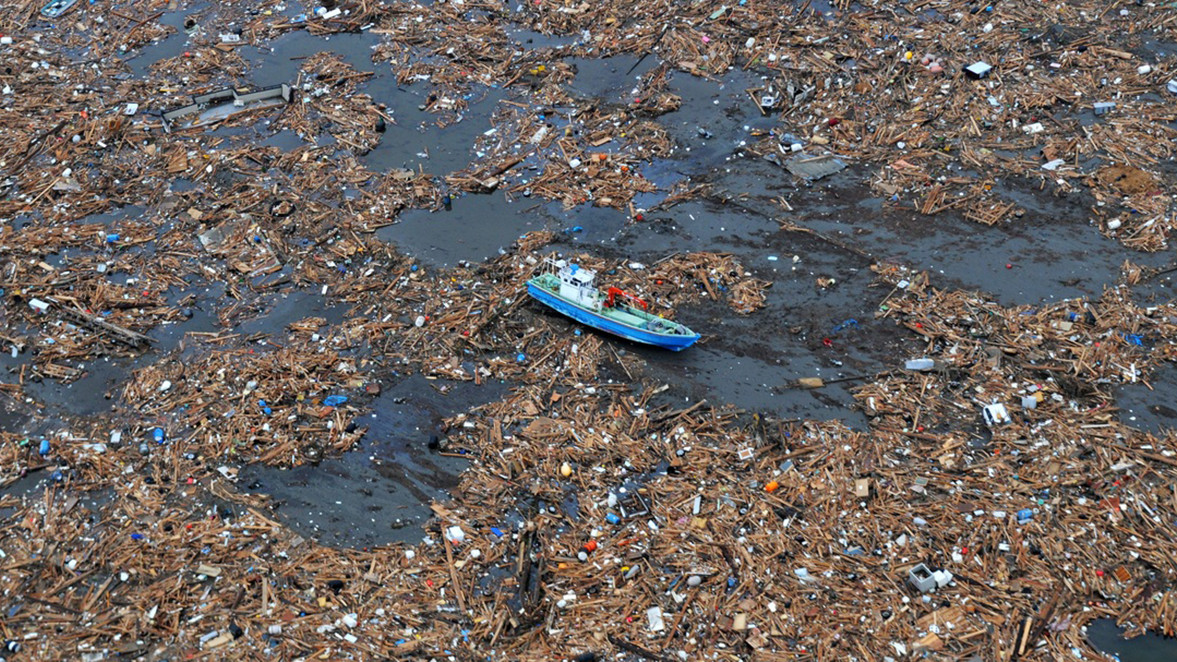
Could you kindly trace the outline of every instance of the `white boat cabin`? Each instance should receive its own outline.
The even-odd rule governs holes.
[[[601,297],[595,283],[596,271],[582,268],[575,264],[569,264],[562,260],[557,260],[550,263],[559,282],[560,296],[582,307],[594,310],[601,309]]]

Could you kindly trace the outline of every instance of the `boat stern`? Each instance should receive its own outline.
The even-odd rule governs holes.
[[[661,336],[655,344],[671,351],[681,351],[695,344],[702,336],[696,333],[672,336]]]

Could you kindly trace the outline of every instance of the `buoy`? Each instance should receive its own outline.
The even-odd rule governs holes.
[[[587,561],[588,555],[597,549],[598,545],[595,540],[590,540],[583,546],[577,556],[579,560],[583,562]]]

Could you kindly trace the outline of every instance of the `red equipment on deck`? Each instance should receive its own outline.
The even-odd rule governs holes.
[[[648,303],[616,287],[609,287],[607,291],[606,307],[614,307],[616,304],[616,298],[619,296],[632,302],[643,309],[648,311]]]

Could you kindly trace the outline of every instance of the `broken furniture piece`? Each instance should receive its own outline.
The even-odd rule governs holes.
[[[282,84],[277,86],[260,89],[251,92],[229,88],[194,96],[192,104],[161,113],[165,132],[181,129],[204,126],[222,121],[241,112],[284,105],[291,100],[292,93],[290,85]]]

